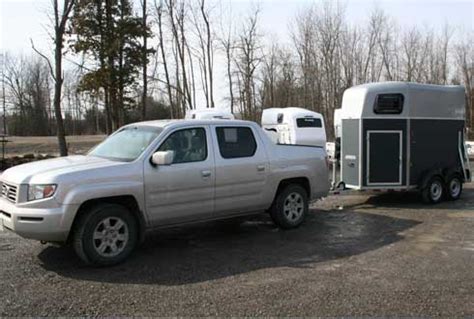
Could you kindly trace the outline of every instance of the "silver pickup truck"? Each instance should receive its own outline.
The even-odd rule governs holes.
[[[176,120],[143,122],[124,126],[84,156],[72,156],[35,162],[10,168],[1,175],[0,226],[25,237],[46,242],[71,243],[80,258],[89,264],[110,265],[123,261],[143,239],[146,230],[208,220],[220,219],[268,211],[275,223],[282,228],[293,228],[301,224],[308,210],[308,202],[327,195],[329,187],[326,153],[322,148],[274,144],[256,123],[231,120]]]

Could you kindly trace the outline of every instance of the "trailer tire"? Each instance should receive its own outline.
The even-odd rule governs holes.
[[[308,195],[306,191],[302,186],[295,184],[290,184],[284,188],[278,193],[270,210],[270,215],[275,224],[281,228],[286,229],[297,228],[304,220],[309,208]]]
[[[445,190],[444,184],[442,179],[439,175],[435,175],[430,178],[421,191],[422,198],[425,203],[430,204],[436,204],[442,201]]]
[[[446,184],[445,188],[446,192],[446,198],[451,201],[459,199],[462,193],[463,187],[463,180],[461,176],[457,173],[453,173],[455,174],[450,174],[446,180]]]

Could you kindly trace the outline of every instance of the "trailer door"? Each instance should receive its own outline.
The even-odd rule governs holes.
[[[402,184],[402,138],[403,134],[402,131],[367,131],[367,186],[379,186],[391,185],[396,186]]]

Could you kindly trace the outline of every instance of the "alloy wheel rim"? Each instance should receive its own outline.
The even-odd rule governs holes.
[[[285,199],[283,207],[283,211],[288,221],[293,222],[294,222],[300,219],[303,214],[304,210],[304,201],[302,196],[298,193],[294,192],[294,193],[289,194]]]
[[[105,257],[113,257],[119,255],[125,248],[128,242],[129,238],[129,233],[127,224],[119,217],[107,217],[99,222],[94,230],[93,237],[93,244],[94,248],[99,255]]]

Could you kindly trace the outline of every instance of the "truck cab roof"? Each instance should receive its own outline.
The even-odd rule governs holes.
[[[210,125],[214,124],[225,125],[247,125],[247,126],[251,125],[253,126],[258,124],[250,121],[238,120],[229,120],[221,119],[203,120],[181,119],[175,119],[173,120],[159,120],[147,121],[132,123],[126,126],[150,126],[164,129],[170,127],[174,128],[179,127],[183,127],[193,125]]]

